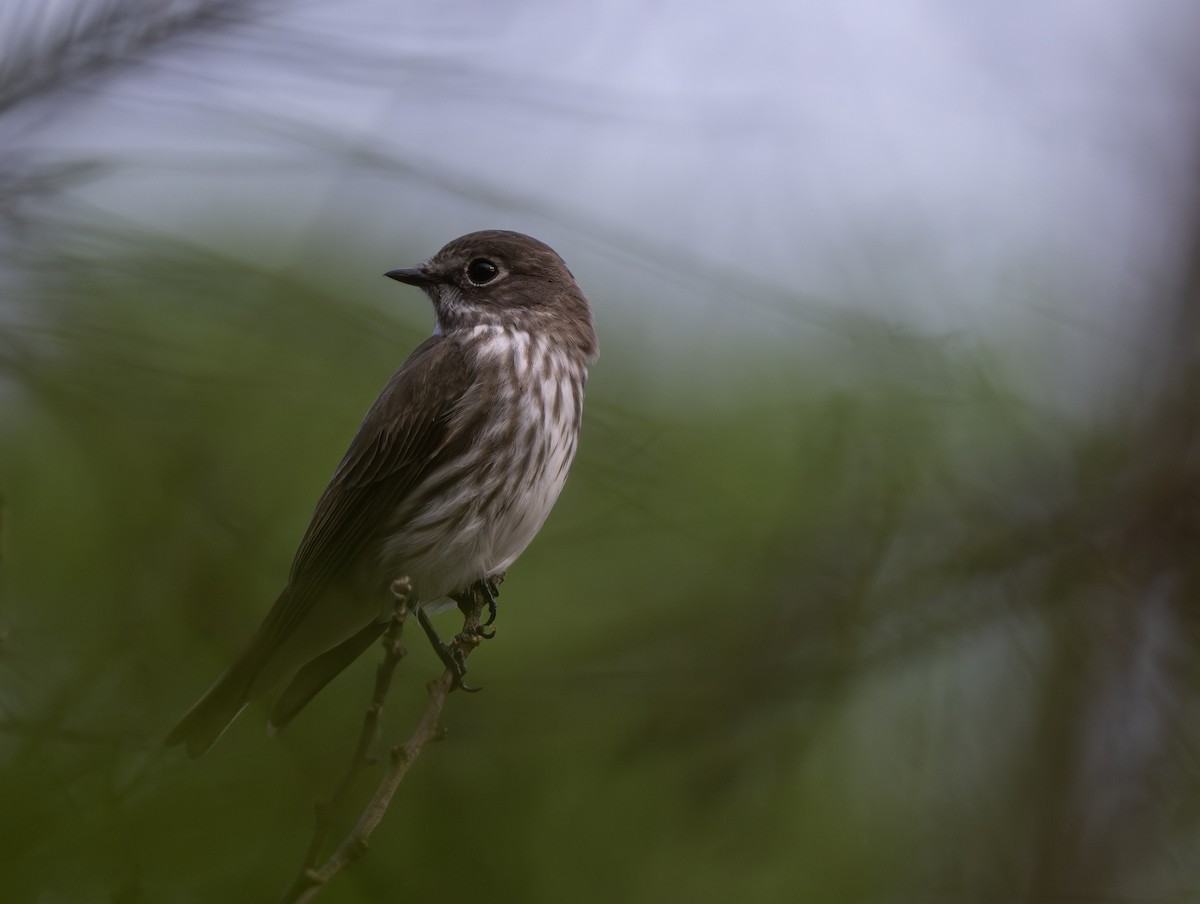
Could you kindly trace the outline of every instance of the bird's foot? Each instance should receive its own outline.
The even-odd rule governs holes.
[[[499,594],[498,587],[504,578],[504,573],[499,573],[476,582],[463,592],[450,595],[464,616],[464,626],[449,645],[442,641],[422,610],[418,610],[420,621],[435,650],[445,665],[455,676],[453,687],[473,692],[481,688],[466,685],[463,681],[466,671],[466,649],[478,645],[482,640],[494,638],[495,632],[486,629],[495,621],[497,610],[496,598]],[[480,621],[484,607],[489,611],[486,623]]]
[[[493,624],[497,615],[497,599],[499,595],[499,586],[504,578],[504,572],[480,580],[461,593],[451,596],[465,617],[464,631],[486,639],[494,638],[494,631],[484,630]],[[486,604],[489,618],[481,624],[479,619]]]
[[[489,614],[484,626],[489,626],[494,623],[497,613],[497,599],[499,595],[499,585],[503,582],[505,575],[502,571],[479,582],[479,590],[485,598]],[[483,635],[490,638],[494,633]]]

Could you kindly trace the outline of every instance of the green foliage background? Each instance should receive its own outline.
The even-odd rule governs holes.
[[[470,660],[483,693],[450,697],[446,739],[419,760],[363,860],[329,887],[321,900],[719,901],[844,900],[1185,900],[1197,892],[1195,465],[1190,439],[1160,426],[1174,394],[1086,430],[1020,401],[984,354],[846,319],[838,340],[848,348],[837,382],[798,355],[753,364],[757,377],[736,406],[673,406],[601,360],[590,386],[581,456],[555,515],[504,584],[497,637]],[[428,329],[428,310],[414,292],[387,312],[313,288],[313,282],[164,243],[43,259],[3,340],[7,415],[0,429],[0,473],[5,499],[0,585],[0,835],[7,901],[271,901],[284,889],[308,842],[313,801],[328,791],[351,751],[378,654],[368,654],[277,739],[263,737],[264,710],[252,706],[202,761],[160,747],[163,733],[224,665],[273,599],[315,499],[376,390]],[[419,637],[400,668],[384,719],[386,744],[405,738],[438,665]],[[604,286],[588,286],[615,354],[637,325],[603,322]]]
[[[1137,225],[1162,242],[1161,256],[1128,249],[1130,334],[1108,337],[1126,383],[1092,395],[1090,409],[1050,408],[1062,324],[1024,344],[910,334],[838,297],[823,306],[685,256],[676,235],[643,247],[650,226],[588,223],[569,197],[558,208],[494,178],[486,139],[472,164],[412,156],[349,123],[369,108],[426,138],[437,133],[399,101],[517,123],[545,140],[543,162],[572,154],[562,135],[591,124],[632,168],[653,140],[695,161],[687,142],[773,141],[754,109],[711,118],[703,95],[639,92],[622,30],[597,28],[620,90],[503,68],[492,9],[456,4],[447,20],[398,16],[376,35],[371,14],[288,19],[289,6],[245,0],[15,2],[0,32],[0,651],[0,903],[276,901],[308,848],[314,805],[339,778],[355,742],[379,652],[362,657],[276,739],[264,737],[265,709],[252,705],[201,761],[161,746],[166,731],[228,662],[275,597],[317,497],[376,392],[431,326],[425,301],[373,273],[420,261],[449,238],[434,219],[479,214],[478,229],[520,222],[563,251],[559,235],[624,258],[632,273],[713,289],[738,312],[788,325],[743,349],[702,321],[694,362],[652,347],[651,303],[623,319],[608,302],[625,289],[585,279],[600,325],[602,357],[591,378],[580,454],[556,512],[505,581],[496,636],[470,659],[481,694],[450,697],[443,741],[428,748],[403,785],[365,857],[325,889],[320,901],[713,902],[1190,902],[1200,899],[1200,618],[1196,548],[1200,537],[1200,220],[1194,140],[1159,149],[1134,126],[1169,118],[1184,137],[1198,84],[1183,27],[1117,31],[1103,4],[1078,40],[1095,44],[1119,129],[1058,115],[1090,100],[1063,96],[990,136],[1018,158],[1011,128],[1046,129],[1058,164],[1112,158],[1116,198],[1164,219]],[[821,179],[830,212],[855,195],[880,216],[830,265],[863,294],[955,292],[940,282],[963,262],[922,248],[938,198],[914,213],[882,178],[870,189],[809,171],[758,175],[745,210],[707,210],[747,229],[775,229],[758,197]],[[955,210],[981,258],[1010,259],[1018,307],[1056,317],[1055,298],[1078,290],[1056,196],[991,212],[973,195]],[[439,664],[420,636],[399,668],[382,722],[381,755],[410,732]],[[839,139],[804,109],[778,135],[834,156],[845,139],[885,142],[905,110],[838,110]],[[1029,215],[1040,259],[993,246],[992,217]],[[137,232],[102,203],[115,185],[169,227]],[[331,192],[262,200],[281,171]],[[977,144],[950,112],[948,178]],[[145,133],[122,145],[105,116],[124,109]],[[397,224],[430,232],[372,259]],[[963,307],[992,307],[1003,290],[983,278]],[[377,776],[368,775],[338,825],[348,828]],[[1018,168],[973,177],[1019,191]],[[580,157],[577,190],[607,191]],[[1039,35],[1030,58],[1040,66],[1058,52]],[[894,52],[864,30],[862,57]],[[897,173],[929,169],[896,147]],[[942,108],[937,90],[905,102]],[[434,54],[412,37],[427,23]],[[363,266],[387,292],[365,289]]]

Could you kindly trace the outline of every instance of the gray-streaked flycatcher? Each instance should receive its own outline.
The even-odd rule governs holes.
[[[168,735],[167,744],[185,744],[192,758],[204,753],[248,702],[290,678],[270,717],[271,728],[280,728],[381,634],[392,611],[391,581],[406,576],[411,582],[410,606],[432,612],[507,569],[536,535],[562,489],[576,449],[588,365],[597,359],[598,345],[589,304],[563,260],[544,243],[512,231],[482,231],[453,240],[418,268],[389,271],[386,275],[424,290],[434,306],[435,330],[398,369],[369,410],[318,504],[294,559],[288,581],[248,645]]]

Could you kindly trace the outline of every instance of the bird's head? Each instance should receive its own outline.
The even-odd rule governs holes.
[[[453,240],[416,268],[391,270],[386,276],[423,289],[434,305],[437,332],[446,335],[480,326],[497,326],[546,336],[556,343],[577,350],[586,360],[595,360],[598,348],[590,307],[575,279],[559,255],[547,245],[531,237],[512,231],[491,230],[472,233]]]

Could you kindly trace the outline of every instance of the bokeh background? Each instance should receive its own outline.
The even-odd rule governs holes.
[[[973,3],[927,0],[750,3],[178,0],[10,0],[0,8],[0,841],[5,902],[275,901],[305,853],[314,801],[330,790],[353,747],[377,655],[364,656],[277,739],[263,737],[264,709],[252,707],[200,762],[161,747],[162,736],[239,647],[277,593],[314,503],[373,395],[432,324],[422,297],[381,277],[475,228],[519,228],[559,249],[594,302],[601,339],[578,462],[555,514],[504,584],[497,637],[470,660],[481,694],[450,697],[445,737],[414,766],[364,859],[326,889],[321,901],[611,901],[1182,902],[1200,899],[1199,347],[1200,293],[1200,7],[1189,0]],[[405,738],[439,665],[419,636],[400,668],[383,722],[387,744]]]

